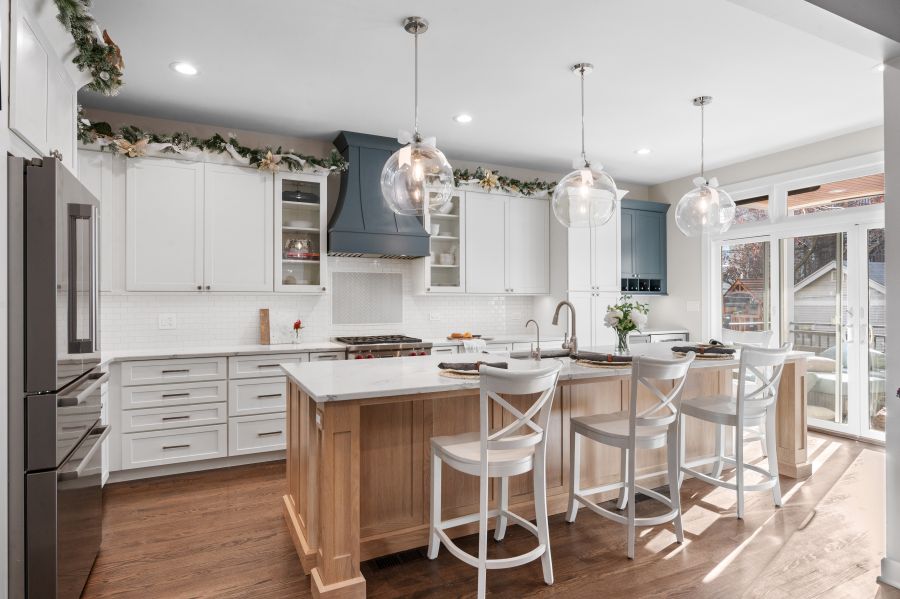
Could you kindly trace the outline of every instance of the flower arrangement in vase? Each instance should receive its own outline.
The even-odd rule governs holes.
[[[304,328],[300,319],[298,319],[293,323],[294,339],[294,343],[299,343],[300,339],[300,331]]]
[[[649,306],[636,301],[629,295],[624,295],[619,298],[618,303],[608,306],[604,321],[605,325],[613,329],[617,336],[616,352],[625,353],[629,352],[628,339],[629,332],[639,331],[646,325],[648,320]]]

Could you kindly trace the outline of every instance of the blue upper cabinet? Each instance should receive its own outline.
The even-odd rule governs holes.
[[[666,214],[670,206],[667,204],[636,200],[622,200],[621,219],[621,291],[634,294],[667,294],[667,255]]]

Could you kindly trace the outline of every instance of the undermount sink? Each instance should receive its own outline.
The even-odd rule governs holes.
[[[566,349],[542,349],[540,354],[542,358],[546,358],[569,357],[571,352]],[[529,351],[510,352],[510,358],[515,359],[530,359],[531,355]]]

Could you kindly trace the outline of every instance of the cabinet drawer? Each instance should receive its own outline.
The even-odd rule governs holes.
[[[333,352],[313,352],[309,354],[309,361],[325,361],[346,360],[346,353],[343,351],[335,351]]]
[[[268,415],[246,416],[229,419],[229,455],[237,455],[273,451],[285,449],[286,429],[286,422],[284,413],[275,415]]]
[[[165,407],[123,411],[121,415],[121,433],[127,433],[155,430],[164,430],[203,425],[224,424],[227,420],[227,403],[222,402],[206,404]]]
[[[178,382],[219,380],[226,378],[226,357],[209,357],[203,358],[164,360],[155,360],[124,362],[121,367],[122,386]]]
[[[286,377],[266,377],[268,378],[232,380],[229,384],[229,416],[237,416],[285,411]]]
[[[290,363],[298,363],[308,361],[308,353],[293,353],[287,354],[240,356],[229,358],[229,378],[247,378],[280,375],[284,374],[279,365]]]
[[[122,387],[121,392],[121,405],[123,410],[138,408],[144,408],[217,402],[226,402],[227,387],[225,381],[213,381],[211,382],[185,383],[166,385],[153,385],[134,387]]]
[[[122,435],[122,452],[123,468],[128,469],[223,457],[227,456],[227,424],[195,427],[170,431],[141,432]]]

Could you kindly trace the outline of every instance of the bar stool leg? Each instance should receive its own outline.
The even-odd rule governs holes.
[[[483,599],[486,594],[486,571],[487,549],[488,505],[488,498],[489,478],[487,475],[487,467],[485,463],[482,467],[480,479],[479,508],[479,533],[478,556],[478,572],[477,595],[479,599]]]
[[[734,428],[734,436],[736,464],[737,508],[737,519],[743,519],[744,513],[744,459],[743,455],[744,451],[743,435],[744,429],[743,422],[739,421]],[[738,418],[740,421],[741,417],[739,414]]]
[[[499,504],[499,512],[497,517],[497,521],[494,538],[497,542],[502,541],[505,535],[508,517],[504,514],[508,509],[509,485],[509,481],[508,477],[501,477]]]
[[[429,540],[428,555],[428,559],[435,559],[438,554],[440,546],[440,542],[437,530],[442,521],[441,504],[441,497],[442,489],[441,487],[442,461],[433,450],[432,459],[431,477],[432,481],[431,488],[431,527]]]
[[[580,490],[580,471],[581,449],[581,436],[573,431],[570,435],[570,462],[569,485],[569,503],[566,518],[566,522],[574,523],[580,504],[575,498],[575,494]]]
[[[686,444],[685,435],[686,417],[679,412],[678,420],[679,469],[677,485],[679,493],[684,480],[684,469],[686,466]]]
[[[776,431],[776,407],[774,404],[767,409],[765,433],[764,435],[767,448],[767,454],[770,475],[774,478],[775,484],[772,490],[775,507],[782,507],[782,498],[780,486],[779,471],[777,455],[775,429]]]
[[[620,510],[624,510],[627,505],[628,499],[628,485],[627,487],[628,478],[627,474],[628,470],[629,452],[627,448],[621,448],[621,463],[620,472],[623,483],[625,483],[619,492],[619,497],[617,507]]]
[[[539,455],[536,460],[534,472],[534,496],[536,521],[539,543],[544,545],[545,550],[541,558],[544,580],[547,585],[552,585],[554,581],[549,536],[549,529],[546,484],[545,459],[544,455]]]
[[[627,509],[627,529],[627,555],[629,559],[634,559],[635,551],[635,496],[636,492],[635,485],[635,468],[636,460],[634,455],[630,455],[628,460],[627,477],[628,502]]]
[[[684,539],[681,515],[680,492],[678,480],[680,474],[679,439],[677,423],[672,423],[669,427],[667,440],[668,478],[668,483],[671,503],[673,508],[676,512],[676,516],[674,522],[676,534],[676,539],[679,544],[683,543]]]
[[[714,478],[720,478],[722,474],[724,464],[725,448],[725,429],[724,425],[716,424],[715,452],[717,459],[710,474]]]

